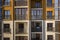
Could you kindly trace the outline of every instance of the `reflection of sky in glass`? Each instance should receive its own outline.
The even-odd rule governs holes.
[[[5,13],[5,15],[10,15],[10,11],[8,10],[6,10]]]
[[[58,7],[57,9],[58,5],[58,0],[55,0],[55,19],[58,19]]]
[[[55,0],[55,7],[58,7],[58,0]]]

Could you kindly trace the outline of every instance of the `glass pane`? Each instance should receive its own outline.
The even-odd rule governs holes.
[[[5,15],[10,15],[10,11],[9,10],[5,10]]]
[[[47,0],[47,6],[52,6],[52,0]]]
[[[48,16],[52,17],[52,11],[48,11],[47,13],[47,17]]]

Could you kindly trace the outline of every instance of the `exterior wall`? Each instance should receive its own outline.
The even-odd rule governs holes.
[[[47,35],[53,35],[53,40],[55,40],[55,31],[49,32],[51,31],[47,31],[47,23],[53,23],[53,27],[55,28],[55,21],[54,20],[52,21],[45,21],[45,40],[47,40]]]
[[[13,11],[14,13],[13,6],[13,0],[10,0],[10,5],[9,6],[3,5],[3,8],[1,9],[6,10],[10,10],[11,20],[13,20]],[[4,14],[4,10],[3,13],[1,14]],[[3,0],[1,1],[5,2]],[[5,18],[4,20],[6,20]],[[8,21],[8,20],[7,19],[7,21]]]
[[[2,30],[2,34],[3,34],[2,37],[3,35],[2,40],[5,36],[5,38],[8,37],[11,39],[9,40],[15,40],[15,36],[27,36],[28,38],[28,40],[31,40],[31,25],[31,21],[37,22],[42,21],[42,32],[40,34],[42,34],[42,40],[47,40],[47,35],[53,35],[53,39],[55,40],[56,36],[55,38],[56,34],[54,30],[54,32],[48,32],[47,29],[47,23],[53,23],[53,27],[55,28],[55,21],[59,21],[58,18],[58,7],[59,9],[58,4],[58,0],[52,0],[54,6],[52,7],[47,7],[47,0],[42,0],[42,4],[43,14],[42,12],[43,16],[42,15],[43,19],[44,20],[31,20],[31,6],[34,6],[33,3],[34,5],[34,2],[30,0],[27,0],[27,4],[29,5],[25,6],[14,6],[14,1],[16,0],[10,0],[10,6],[7,6],[3,5],[2,8],[3,12],[2,10],[2,14],[4,14],[4,10],[10,10],[11,20],[3,19],[2,22],[2,29],[3,31],[3,24],[7,24],[6,23],[10,24],[11,32],[10,34],[4,33],[3,32]],[[27,8],[28,9],[26,18],[28,19],[25,20],[15,20],[15,18],[14,13],[15,15],[14,9],[17,8]],[[17,26],[16,27],[17,23],[24,23],[25,30],[23,30],[28,33],[24,34],[15,34],[16,30],[15,32],[15,29]],[[47,16],[47,11],[52,11],[52,15],[55,16],[55,19],[51,20],[51,19],[48,20],[46,16]],[[35,33],[39,33],[38,34],[40,33],[36,32]],[[32,32],[33,34],[34,32]],[[58,34],[60,34],[59,32]],[[3,1],[4,0],[2,0],[2,1]],[[28,31],[26,31],[26,30],[27,30]]]
[[[3,33],[3,38],[9,37],[11,39],[9,40],[13,40],[13,21],[3,21],[2,26],[3,27],[3,24],[8,24],[6,23],[10,24],[11,32],[12,33],[10,33],[6,34],[8,33]],[[5,29],[3,29],[3,30],[4,30]]]
[[[30,22],[28,20],[24,21],[26,20],[22,20],[20,21],[14,21],[14,40],[15,40],[15,37],[18,36],[27,36],[28,38],[28,40],[30,40],[30,35],[29,37],[30,33],[30,24],[29,26]],[[15,26],[19,23],[24,23],[24,29],[25,27],[24,31],[27,33],[20,34],[16,34],[16,30],[15,30],[17,26]]]

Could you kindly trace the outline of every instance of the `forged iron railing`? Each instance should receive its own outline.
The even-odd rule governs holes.
[[[26,15],[15,15],[15,20],[26,20]]]

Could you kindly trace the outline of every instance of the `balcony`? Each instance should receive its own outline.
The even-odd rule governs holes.
[[[37,22],[32,22],[31,25],[31,31],[34,32],[42,32],[42,23],[40,22],[41,23]]]
[[[4,15],[3,19],[6,20],[11,20],[11,15]]]
[[[41,8],[32,8],[31,11],[31,19],[34,20],[42,20],[43,18],[43,9]]]
[[[26,15],[15,15],[15,20],[26,20]]]
[[[27,1],[15,1],[15,6],[27,6]]]
[[[15,27],[16,34],[26,34],[27,32],[27,23],[23,23],[17,22],[16,25],[16,29]]]

